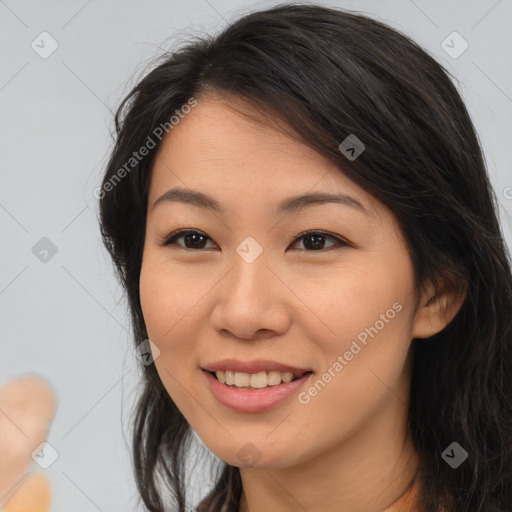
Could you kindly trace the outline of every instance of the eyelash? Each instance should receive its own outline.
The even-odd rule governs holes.
[[[177,249],[182,249],[190,251],[200,251],[206,249],[195,249],[181,246],[175,243],[176,240],[188,234],[198,234],[211,240],[206,234],[197,230],[183,228],[176,231],[167,236],[160,241],[159,245],[167,247],[168,246],[175,245]],[[328,250],[351,246],[348,242],[336,236],[324,231],[316,230],[310,230],[300,234],[293,240],[293,244],[309,235],[319,235],[333,240],[337,242],[338,247],[334,246],[329,247],[326,249],[313,250],[303,249],[298,249],[307,252],[324,252]]]

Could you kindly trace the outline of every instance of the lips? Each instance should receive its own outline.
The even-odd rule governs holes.
[[[225,359],[203,366],[202,369],[213,373],[217,371],[224,371],[229,370],[233,372],[255,374],[253,373],[276,371],[283,373],[290,372],[296,376],[300,376],[307,372],[312,372],[312,368],[302,368],[268,360],[259,360],[247,361],[245,362],[233,359]]]
[[[299,392],[302,387],[311,379],[312,372],[307,372],[299,378],[286,383],[284,382],[278,385],[270,386],[260,389],[234,388],[222,383],[216,378],[212,372],[206,370],[202,370],[205,379],[210,391],[217,401],[224,406],[234,411],[241,413],[262,413],[273,409],[290,402],[290,399]],[[291,368],[297,370],[296,366]]]

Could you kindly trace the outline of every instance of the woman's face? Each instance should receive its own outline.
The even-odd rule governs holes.
[[[355,442],[390,436],[405,424],[410,376],[409,349],[415,326],[413,267],[395,218],[384,205],[348,179],[324,157],[268,126],[253,123],[230,109],[222,99],[204,99],[165,137],[155,160],[149,194],[146,235],[140,281],[140,296],[148,337],[161,350],[154,364],[167,391],[195,432],[216,455],[231,465],[283,468],[301,464]],[[204,369],[239,370],[231,375],[239,386],[268,386],[256,389],[228,388]],[[291,198],[310,194],[339,194],[340,201],[302,200],[289,203]],[[198,233],[184,233],[165,247],[162,242],[181,227]],[[301,374],[310,371],[298,380],[287,384],[286,366]],[[196,201],[196,193],[210,197],[209,201]],[[309,229],[323,232],[315,235],[304,235]],[[282,384],[268,385],[268,378]]]

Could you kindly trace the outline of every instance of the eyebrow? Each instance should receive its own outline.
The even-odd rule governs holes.
[[[370,216],[367,210],[360,201],[351,196],[339,193],[319,192],[315,192],[287,198],[280,202],[276,211],[277,215],[298,211],[311,205],[317,204],[336,203],[351,207],[368,216]],[[178,202],[192,205],[207,209],[215,213],[224,214],[225,210],[217,200],[210,196],[201,192],[189,189],[175,187],[167,191],[154,202],[153,209],[159,204],[166,202]]]

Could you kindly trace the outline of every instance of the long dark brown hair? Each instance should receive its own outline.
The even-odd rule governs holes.
[[[408,245],[414,267],[417,286],[449,276],[454,290],[466,290],[466,297],[457,315],[445,329],[427,340],[413,339],[413,369],[408,420],[414,444],[420,458],[421,512],[510,512],[512,505],[512,281],[509,255],[498,222],[498,204],[487,175],[479,142],[465,106],[447,71],[412,40],[386,25],[360,14],[309,4],[285,4],[243,16],[214,37],[198,36],[162,57],[121,103],[115,117],[116,136],[99,195],[101,233],[127,297],[136,345],[147,338],[139,296],[139,278],[145,234],[146,213],[151,167],[160,142],[155,130],[163,125],[171,133],[170,117],[210,92],[245,100],[262,112],[285,123],[299,140],[330,159],[347,177],[385,204],[396,215]],[[159,478],[172,494],[178,512],[190,511],[185,488],[185,461],[190,445],[191,428],[166,391],[153,365],[143,366],[143,389],[135,409],[133,424],[133,465],[141,499],[149,511],[163,512],[164,506]],[[241,489],[239,468],[225,464],[212,492],[200,503],[200,512],[238,512]],[[454,440],[468,452],[467,461],[453,470],[440,455]],[[356,160],[348,160],[338,147],[349,134],[355,134],[367,147]],[[133,152],[147,144],[149,136],[157,145],[143,158],[130,162]]]

